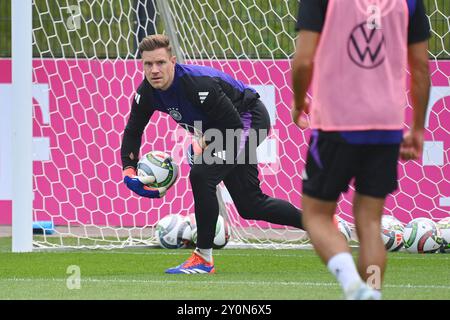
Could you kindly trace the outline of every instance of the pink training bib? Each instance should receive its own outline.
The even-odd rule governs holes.
[[[329,0],[326,18],[315,59],[312,87],[313,98],[311,108],[311,127],[328,131],[337,130],[395,130],[403,128],[404,116],[404,108],[406,104],[406,84],[408,17],[408,8],[405,0]]]

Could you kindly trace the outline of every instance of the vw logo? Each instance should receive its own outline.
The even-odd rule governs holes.
[[[352,31],[348,41],[348,53],[351,60],[357,65],[362,68],[368,69],[372,69],[377,67],[385,61],[385,39],[382,30],[377,28],[369,29],[366,22],[363,22],[355,27]]]

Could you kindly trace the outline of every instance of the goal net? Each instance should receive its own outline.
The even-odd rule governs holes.
[[[269,195],[287,200],[301,208],[301,178],[310,132],[300,130],[291,123],[290,106],[292,99],[290,68],[296,35],[295,28],[298,0],[235,0],[229,1],[205,0],[97,0],[87,1],[65,0],[33,0],[33,55],[34,109],[33,130],[35,153],[33,184],[34,188],[33,221],[51,221],[53,233],[34,235],[34,245],[39,248],[62,247],[112,248],[155,244],[154,226],[162,217],[174,213],[186,216],[194,211],[192,192],[188,177],[189,169],[184,153],[188,139],[187,134],[167,115],[155,113],[143,136],[141,155],[152,150],[170,152],[180,167],[180,178],[163,199],[148,199],[135,196],[122,182],[120,144],[135,90],[144,77],[137,52],[137,44],[146,34],[167,33],[179,42],[179,58],[185,62],[213,66],[228,73],[259,91],[271,117],[271,134],[258,151],[261,187]],[[428,111],[425,150],[422,160],[399,163],[399,190],[388,198],[384,211],[405,223],[416,217],[426,217],[436,220],[449,216],[450,200],[450,86],[450,32],[449,28],[450,6],[446,0],[425,1],[432,28],[432,38],[430,42],[430,63],[433,87]],[[219,186],[232,232],[231,244],[260,247],[305,245],[307,239],[301,230],[240,218],[225,188]],[[339,200],[337,214],[351,224],[353,220],[351,213],[352,189]],[[409,124],[412,112],[410,105],[405,108]]]

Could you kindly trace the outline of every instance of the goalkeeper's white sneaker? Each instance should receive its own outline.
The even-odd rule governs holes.
[[[377,291],[369,286],[363,282],[357,282],[353,284],[352,284],[349,289],[345,292],[345,299],[348,300],[380,300],[381,296],[380,292]]]

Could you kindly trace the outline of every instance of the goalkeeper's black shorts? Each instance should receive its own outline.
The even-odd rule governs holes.
[[[305,166],[303,174],[303,194],[325,201],[337,201],[341,193],[348,192],[349,184],[353,181],[355,190],[360,194],[380,198],[384,198],[398,188],[397,173],[397,166],[399,154],[399,144],[351,144],[335,139],[330,135],[317,130],[311,137]]]

